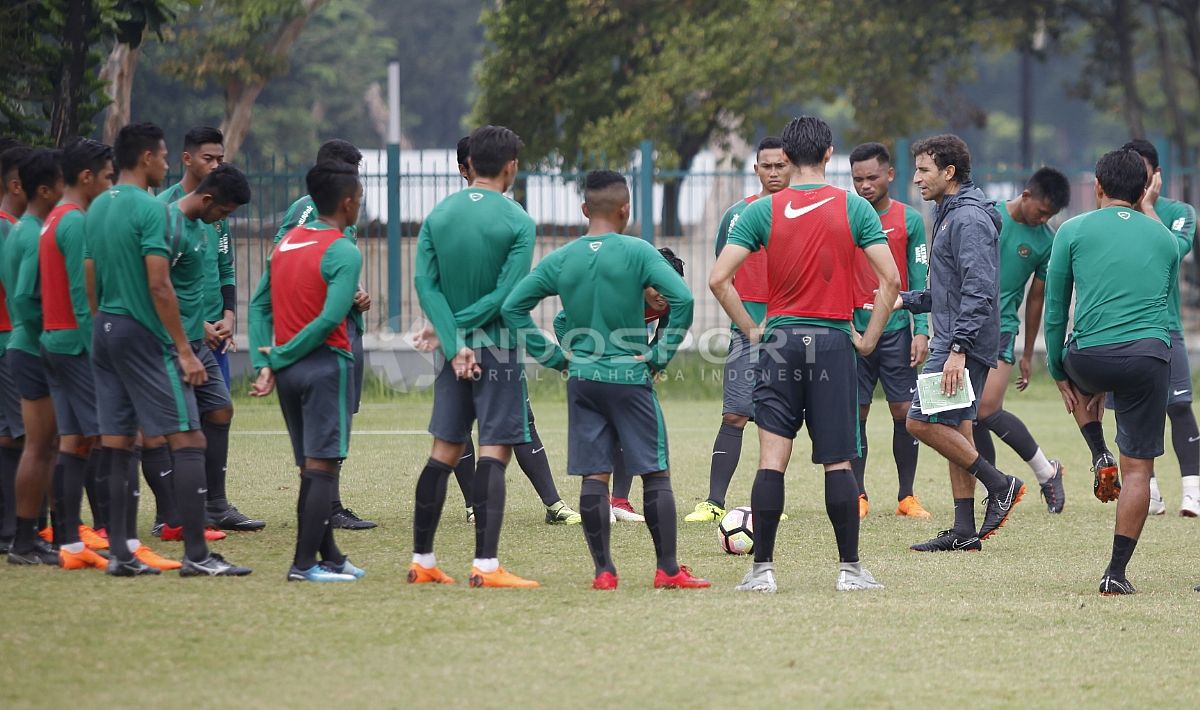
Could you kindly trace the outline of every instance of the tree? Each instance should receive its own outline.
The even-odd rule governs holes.
[[[155,33],[161,40],[164,29],[186,5],[195,6],[201,0],[121,0],[124,7],[124,17],[116,23],[115,41],[100,73],[100,80],[104,82],[105,92],[110,102],[102,132],[104,142],[112,144],[119,129],[130,122],[131,114],[132,87],[144,36],[147,31]]]

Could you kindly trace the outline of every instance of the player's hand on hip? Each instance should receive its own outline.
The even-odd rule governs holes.
[[[942,392],[944,395],[951,396],[957,394],[962,387],[963,383],[963,375],[965,368],[966,355],[962,353],[950,353],[943,368]]]
[[[481,368],[476,360],[474,351],[470,348],[464,346],[456,355],[451,362],[454,371],[457,378],[462,379],[478,379],[481,374]]]
[[[910,367],[915,368],[925,360],[928,354],[928,336],[923,334],[918,334],[913,337],[910,352]]]
[[[765,329],[763,325],[759,324],[746,333],[746,335],[751,344],[760,344],[765,333]]]
[[[204,365],[189,348],[185,352],[181,353],[179,357],[181,367],[183,371],[184,381],[193,386],[201,385],[206,382],[208,378],[206,369]]]
[[[1079,395],[1072,385],[1069,381],[1056,381],[1056,385],[1062,398],[1067,412],[1073,414],[1079,403]]]
[[[360,288],[355,294],[353,300],[353,307],[360,312],[365,312],[369,310],[371,306],[371,297],[366,291]]]
[[[273,390],[275,386],[275,377],[273,371],[268,367],[260,368],[257,378],[251,385],[250,395],[254,397],[264,397],[270,394]]]
[[[1018,364],[1020,375],[1016,382],[1017,391],[1023,391],[1029,386],[1031,374],[1031,364],[1032,358],[1029,356],[1023,356]]]
[[[852,328],[851,331],[851,339],[854,347],[858,354],[865,357],[873,352],[877,345],[877,340],[869,340]]]

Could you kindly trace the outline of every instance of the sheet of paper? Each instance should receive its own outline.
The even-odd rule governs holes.
[[[921,409],[923,414],[931,415],[941,412],[965,408],[971,405],[975,400],[975,395],[968,371],[964,370],[963,375],[963,382],[958,391],[955,395],[947,396],[942,393],[942,372],[920,374],[917,379],[917,386],[920,397]]]

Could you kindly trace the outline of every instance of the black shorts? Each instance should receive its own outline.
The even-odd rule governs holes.
[[[911,358],[912,336],[911,331],[906,328],[883,333],[875,350],[867,357],[857,356],[858,399],[860,404],[869,404],[873,398],[877,383],[882,382],[884,394],[888,402],[907,402],[911,400],[916,390],[916,369],[910,366]]]
[[[353,395],[353,360],[324,347],[320,348],[276,373],[276,384],[281,410],[289,433],[296,465],[303,468],[305,458],[340,460],[347,456],[351,430]]]
[[[231,407],[232,403],[229,389],[214,353],[202,340],[190,342],[193,352],[205,367],[208,378],[205,383],[193,388],[197,406],[198,412],[203,414]]]
[[[200,425],[197,405],[192,386],[184,381],[175,346],[164,344],[148,329],[133,317],[97,312],[93,328],[92,355],[99,426],[102,435],[135,436],[140,428],[146,437],[161,436],[199,429]]]
[[[9,369],[10,360],[6,351],[0,349],[0,435],[16,439],[24,436],[25,432],[20,403],[20,398]]]
[[[461,380],[456,377],[450,362],[445,362],[434,383],[434,404],[428,431],[437,439],[453,443],[465,443],[470,439],[472,425],[478,420],[478,442],[480,446],[522,444],[530,441],[525,370],[515,349],[483,348],[475,352],[481,371],[479,378],[474,380]]]
[[[20,399],[32,401],[43,399],[50,396],[49,384],[41,357],[18,349],[8,349],[6,358],[15,387]]]
[[[357,327],[353,318],[347,318],[346,323],[347,333],[351,346],[351,350],[354,360],[353,399],[353,412],[358,413],[360,407],[365,373],[365,353],[363,343],[363,334]]]
[[[640,475],[667,470],[669,466],[667,437],[664,419],[651,383],[626,384],[571,378],[567,382],[568,436],[568,473],[572,475],[588,475],[614,472],[614,459],[619,449],[627,474]]]
[[[1170,379],[1167,402],[1168,406],[1179,404],[1190,404],[1193,400],[1189,358],[1185,341],[1180,331],[1171,331],[1171,338],[1169,372]],[[1114,396],[1110,391],[1106,396],[1105,407],[1111,410],[1115,409]]]
[[[856,352],[848,334],[834,329],[790,326],[774,329],[759,347],[758,379],[754,393],[754,409],[757,427],[791,440],[807,422],[812,448],[812,462],[818,464],[841,463],[859,456],[859,438]]]
[[[87,353],[69,355],[48,352],[43,347],[42,358],[48,380],[59,435],[81,435],[87,437],[98,436],[100,432],[97,418],[95,381],[91,360]]]
[[[753,418],[753,394],[757,379],[757,363],[758,347],[750,342],[749,338],[739,330],[732,330],[730,334],[730,345],[723,372],[723,398],[722,413]]]
[[[1074,385],[1085,394],[1112,392],[1117,428],[1116,442],[1121,454],[1138,459],[1152,459],[1164,454],[1164,434],[1171,366],[1167,360],[1147,355],[1123,356],[1099,355],[1070,346],[1063,360],[1063,368]]]
[[[977,419],[978,403],[984,389],[991,367],[967,356],[965,365],[976,399],[967,407],[939,412],[932,415],[921,413],[919,392],[914,393],[907,418],[920,421],[943,424],[957,428],[963,421],[973,421]],[[948,358],[948,352],[931,351],[923,367],[923,373],[937,373],[942,371]]]

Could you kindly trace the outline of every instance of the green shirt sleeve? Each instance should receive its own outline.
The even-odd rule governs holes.
[[[716,236],[715,252],[716,256],[719,256],[727,241],[729,234],[729,227],[737,205],[728,208],[722,217]]]
[[[86,280],[84,267],[86,234],[84,212],[72,211],[63,216],[56,230],[56,243],[63,256],[68,277],[69,292],[77,325],[85,350],[90,350],[92,325],[92,318],[86,290]]]
[[[743,210],[734,228],[727,238],[727,243],[737,245],[745,248],[752,252],[767,246],[772,224],[772,218],[771,199],[760,199],[750,204]]]
[[[1175,235],[1179,239],[1186,243],[1186,247],[1182,247],[1181,257],[1187,254],[1192,249],[1192,241],[1196,231],[1196,210],[1189,204],[1181,202],[1176,202],[1177,212],[1170,224],[1166,225]]]
[[[303,328],[284,345],[272,348],[268,356],[272,370],[280,370],[303,358],[321,346],[333,330],[344,322],[357,288],[362,259],[361,253],[351,240],[340,238],[330,244],[321,259],[321,274],[327,285],[326,299],[320,314]]]
[[[847,215],[852,234],[856,243],[861,249],[876,244],[887,244],[887,237],[883,230],[881,221],[874,207],[864,198],[856,194],[847,193]]]
[[[926,239],[924,220],[916,210],[909,208],[906,212],[906,228],[908,232],[908,290],[921,291],[927,287],[928,279],[928,250]],[[913,314],[914,335],[929,335],[928,320],[928,313]]]
[[[1071,244],[1073,240],[1073,231],[1069,224],[1060,229],[1053,245],[1048,266],[1043,329],[1047,351],[1047,363],[1050,374],[1057,382],[1067,379],[1062,363],[1066,338],[1066,330],[1073,289],[1073,277],[1071,261]]]
[[[27,233],[34,226],[22,223],[19,247],[19,251],[8,258],[17,258],[15,283],[7,293],[10,313],[14,321],[18,321],[31,334],[35,343],[41,332],[41,309],[40,305],[37,231],[31,235]]]
[[[506,326],[518,335],[518,339],[522,341],[528,354],[546,367],[559,370],[565,370],[568,363],[560,346],[550,341],[535,324],[529,314],[532,309],[545,298],[558,294],[557,282],[561,259],[552,253],[540,262],[538,266],[517,283],[508,295],[502,307],[502,317]],[[558,330],[559,321],[556,317],[554,329]],[[565,327],[566,316],[563,311],[561,315]]]
[[[693,318],[694,299],[686,283],[665,259],[649,243],[641,242],[645,253],[643,259],[643,287],[652,286],[668,301],[671,317],[660,323],[656,333],[654,346],[647,352],[646,361],[652,371],[661,371],[666,367],[686,337]],[[746,214],[744,211],[734,232],[739,231]]]
[[[270,366],[270,360],[266,354],[259,351],[259,348],[273,346],[273,316],[270,281],[270,262],[268,258],[258,285],[249,305],[248,323],[251,364],[256,372],[262,368]]]
[[[234,263],[233,242],[227,220],[221,220],[213,225],[219,235],[217,252],[220,286],[231,286],[236,285],[236,275]]]
[[[552,328],[556,337],[561,345],[566,334],[567,330],[567,316],[565,310],[560,310],[553,319]]]
[[[166,204],[147,202],[139,225],[140,229],[139,237],[142,256],[155,255],[170,259],[168,240],[168,216],[169,208]]]
[[[273,242],[277,244],[291,229],[303,223],[300,217],[303,213],[305,204],[310,201],[307,196],[298,199],[291,204],[286,211],[281,224],[274,237]]]
[[[495,290],[455,313],[454,315],[458,328],[467,332],[483,327],[497,318],[506,299],[518,282],[530,273],[536,232],[535,223],[522,211],[516,239],[501,269]]]
[[[414,286],[422,309],[430,321],[438,336],[443,352],[447,359],[451,359],[466,345],[461,331],[457,325],[454,314],[440,288],[440,280],[437,256],[432,243],[431,220],[427,218],[422,225],[418,236],[414,280]]]

